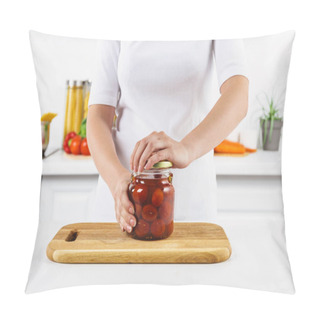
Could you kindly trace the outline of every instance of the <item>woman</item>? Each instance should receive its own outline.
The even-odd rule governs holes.
[[[173,182],[176,190],[175,209],[175,220],[186,221],[214,221],[216,213],[216,181],[212,151],[239,123],[246,116],[248,105],[248,80],[246,74],[245,53],[242,40],[219,40],[217,41],[149,41],[135,42],[101,41],[98,47],[97,69],[91,90],[87,123],[87,135],[89,147],[96,166],[100,174],[94,204],[90,211],[91,219],[101,221],[111,221],[115,219],[119,222],[121,230],[130,233],[135,225],[134,208],[127,195],[127,189],[131,174],[130,170],[138,172],[151,168],[154,163],[166,159],[171,161],[174,167]],[[218,80],[221,96],[214,105],[213,93],[214,57],[215,57]],[[116,128],[112,130],[113,118],[117,115]]]

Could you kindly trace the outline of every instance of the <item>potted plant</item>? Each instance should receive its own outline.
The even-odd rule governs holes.
[[[275,151],[279,149],[279,144],[281,135],[281,131],[283,124],[283,119],[279,115],[279,109],[275,107],[273,98],[270,99],[272,100],[268,100],[268,108],[267,112],[263,106],[264,115],[260,119],[261,130],[262,134],[262,140],[263,150],[270,150]]]

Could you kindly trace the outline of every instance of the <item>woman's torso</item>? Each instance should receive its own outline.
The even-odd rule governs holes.
[[[194,128],[198,125],[214,104],[213,97],[213,52],[212,41],[153,41],[131,42],[123,41],[121,45],[118,61],[118,79],[120,90],[120,96],[116,110],[117,118],[116,130],[114,130],[114,140],[118,156],[123,165],[129,169],[129,161],[131,153],[137,141],[148,135],[153,131],[163,131],[172,138],[179,141]],[[212,151],[206,155],[195,161],[186,169],[175,169],[173,182],[176,190],[175,219],[179,220],[208,221],[214,218],[216,211],[216,185]],[[113,204],[111,196],[104,182],[100,176],[97,193],[99,199],[95,210],[102,215],[106,208],[101,209],[107,200]]]

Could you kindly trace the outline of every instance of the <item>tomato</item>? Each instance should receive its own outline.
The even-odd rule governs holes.
[[[70,149],[71,153],[75,155],[79,155],[80,153],[81,138],[82,137],[78,135],[76,136],[72,139],[69,148],[70,146]]]
[[[170,202],[166,201],[160,206],[159,211],[159,218],[163,219],[164,221],[168,221],[172,220],[173,216],[173,208]]]
[[[145,221],[142,219],[140,219],[134,229],[135,234],[140,238],[146,236],[149,232],[149,224]]]
[[[146,201],[148,194],[148,190],[147,186],[142,184],[137,184],[139,185],[136,185],[133,191],[133,194],[132,194],[134,202],[137,203],[142,204]]]
[[[142,213],[142,206],[138,204],[135,204],[135,213],[138,218],[140,218]]]
[[[80,151],[82,155],[90,155],[89,146],[88,148],[87,138],[85,138],[81,141],[80,150]]]
[[[152,203],[155,207],[159,207],[163,201],[164,196],[162,190],[159,188],[158,188],[153,192],[152,197]]]
[[[151,228],[151,232],[154,237],[159,238],[164,233],[165,229],[165,224],[161,219],[157,219],[152,223]]]
[[[174,227],[174,224],[173,219],[166,227],[167,231],[166,229],[167,235],[167,236],[171,235],[173,231]]]
[[[172,202],[174,198],[174,188],[171,186],[168,185],[164,187],[163,190],[164,197],[168,200],[170,200]]]
[[[148,204],[143,207],[142,214],[143,219],[149,222],[150,222],[156,219],[158,214],[157,210],[153,205],[149,204]]]

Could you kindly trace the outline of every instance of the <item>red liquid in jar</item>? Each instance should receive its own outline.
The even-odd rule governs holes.
[[[174,209],[174,188],[171,183],[172,177],[172,173],[166,174],[145,174],[143,173],[132,178],[132,180],[128,187],[128,194],[130,201],[134,204],[135,212],[135,216],[137,223],[133,230],[129,235],[136,239],[143,240],[155,240],[164,239],[170,236],[173,231]]]

